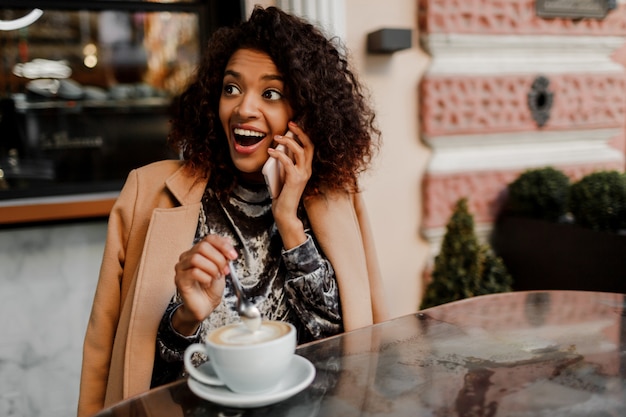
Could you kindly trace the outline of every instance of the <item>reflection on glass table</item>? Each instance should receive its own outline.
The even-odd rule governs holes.
[[[515,292],[477,297],[443,305],[299,347],[296,353],[314,363],[316,375],[310,386],[288,399],[258,408],[242,409],[227,407],[200,398],[189,390],[187,379],[151,391],[101,412],[98,416],[463,416],[517,416],[626,416],[626,296],[621,294],[567,291],[541,292]]]

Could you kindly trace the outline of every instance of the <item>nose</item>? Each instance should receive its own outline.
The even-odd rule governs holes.
[[[242,119],[250,119],[257,118],[260,113],[260,106],[259,98],[255,94],[249,93],[245,93],[241,95],[241,100],[237,106],[236,111]]]

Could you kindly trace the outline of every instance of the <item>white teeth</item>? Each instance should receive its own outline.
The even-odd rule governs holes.
[[[263,137],[266,135],[260,132],[257,132],[245,129],[237,128],[235,128],[233,132],[237,135],[243,136],[258,137]]]

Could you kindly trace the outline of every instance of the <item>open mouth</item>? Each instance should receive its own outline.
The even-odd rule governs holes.
[[[234,139],[237,144],[241,146],[251,146],[257,144],[265,138],[266,134],[262,133],[263,132],[254,131],[246,129],[239,128],[235,128],[233,131],[234,135]]]

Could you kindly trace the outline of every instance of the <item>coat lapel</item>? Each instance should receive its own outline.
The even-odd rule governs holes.
[[[207,183],[188,175],[183,167],[166,180],[168,189],[181,205],[173,208],[158,208],[153,211],[147,232],[143,251],[135,278],[132,313],[129,318],[129,332],[126,347],[126,363],[124,369],[133,371],[125,374],[124,395],[126,397],[145,391],[146,386],[150,386],[155,348],[155,342],[160,320],[175,290],[174,278],[175,274],[174,267],[178,261],[180,254],[192,246],[198,221],[201,198]]]

